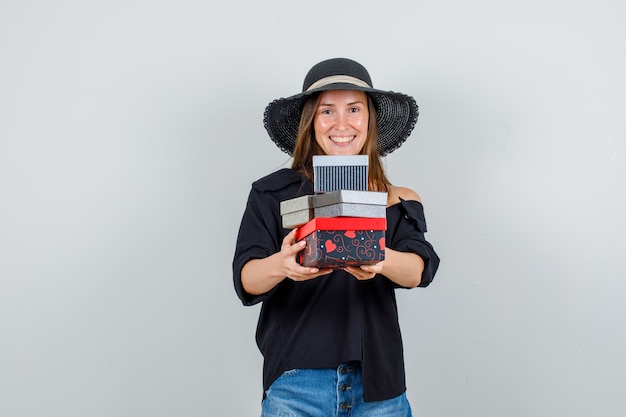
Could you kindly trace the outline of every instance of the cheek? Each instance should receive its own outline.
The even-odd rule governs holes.
[[[323,126],[319,125],[317,123],[313,125],[313,130],[312,134],[315,141],[318,145],[322,145],[324,137],[324,130]]]
[[[321,119],[317,118],[314,122],[313,126],[316,133],[322,133],[328,130],[331,125],[328,120]]]
[[[363,117],[359,119],[358,123],[357,123],[359,128],[363,133],[367,133],[368,127],[369,126],[368,119],[367,117]]]

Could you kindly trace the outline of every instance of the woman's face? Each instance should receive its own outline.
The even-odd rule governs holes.
[[[316,141],[326,155],[358,155],[363,147],[367,138],[369,117],[368,110],[368,102],[366,94],[362,91],[344,90],[329,90],[321,93],[319,103],[314,118],[313,124]]]

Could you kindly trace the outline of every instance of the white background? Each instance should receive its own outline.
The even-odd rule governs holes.
[[[392,182],[418,190],[425,204],[430,238],[443,260],[432,286],[398,293],[407,364],[408,394],[416,416],[625,416],[625,319],[626,107],[626,8],[620,0],[437,1],[165,1],[0,0],[0,415],[8,417],[63,416],[257,416],[260,409],[262,359],[253,340],[259,306],[243,308],[233,291],[231,263],[237,231],[251,182],[290,163],[264,132],[261,115],[268,101],[299,92],[307,69],[322,59],[338,56],[353,58],[368,67],[376,87],[412,94],[420,104],[420,119],[410,140],[385,160]]]

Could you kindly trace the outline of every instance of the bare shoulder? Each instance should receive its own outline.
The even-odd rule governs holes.
[[[394,186],[390,186],[388,193],[388,205],[392,205],[398,203],[400,197],[404,200],[413,200],[421,202],[421,198],[418,193],[411,189],[410,188]]]

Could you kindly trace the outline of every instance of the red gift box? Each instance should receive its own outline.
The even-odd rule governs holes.
[[[314,218],[296,231],[296,240],[306,240],[307,244],[306,248],[298,254],[297,258],[299,263],[304,266],[311,266],[321,268],[341,268],[347,266],[355,266],[367,264],[374,264],[384,260],[386,222],[386,218],[336,217],[329,218]]]

